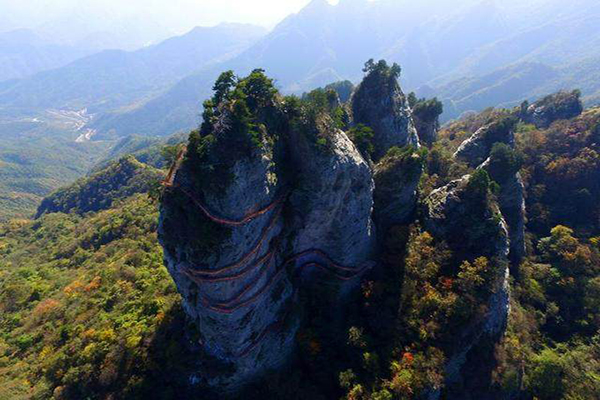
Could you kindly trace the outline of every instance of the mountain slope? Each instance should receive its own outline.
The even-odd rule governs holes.
[[[152,187],[158,185],[164,174],[160,171],[139,162],[132,156],[127,156],[112,164],[106,168],[86,178],[80,180],[66,188],[61,189],[51,194],[43,200],[37,211],[37,217],[47,213],[54,213],[58,212],[83,214],[89,212],[95,212],[108,209],[116,202],[127,198],[137,193],[148,193]]]
[[[493,105],[518,102],[528,98],[545,95],[560,87],[585,85],[585,75],[554,73],[552,69],[577,68],[578,63],[595,56],[600,56],[598,42],[600,38],[595,27],[600,18],[600,6],[589,0],[576,0],[567,4],[553,0],[539,0],[524,4],[515,0],[500,3],[469,1],[457,8],[453,3],[430,0],[416,4],[406,1],[341,0],[335,7],[324,0],[314,0],[300,12],[285,19],[271,32],[237,57],[212,68],[206,68],[181,80],[163,94],[137,107],[104,115],[89,125],[101,132],[115,131],[119,134],[139,133],[139,125],[156,136],[192,128],[199,122],[196,107],[210,90],[210,84],[222,70],[231,69],[242,75],[255,68],[263,68],[276,78],[279,88],[285,92],[300,93],[331,82],[347,79],[355,82],[361,78],[359,67],[369,58],[384,57],[401,65],[403,86],[424,95],[435,94],[457,103],[446,118],[453,117],[463,111]],[[448,95],[452,87],[459,88],[462,95]]]
[[[52,43],[43,39],[34,32],[29,30],[22,29],[13,31],[0,33],[0,81],[24,78],[41,71],[61,67],[79,58],[90,54],[95,51],[90,48],[85,48],[77,46],[71,46]]]
[[[262,28],[246,25],[225,24],[210,28],[196,28],[185,35],[167,40],[159,44],[133,52],[128,52],[117,50],[105,51],[76,61],[64,67],[51,71],[42,72],[28,79],[13,82],[0,92],[0,107],[15,109],[37,110],[50,108],[87,109],[92,113],[110,110],[142,101],[149,96],[155,95],[177,80],[209,63],[214,62],[230,57],[245,48],[263,34]]]
[[[75,143],[71,140],[61,138],[34,137],[15,140],[8,140],[0,139],[0,220],[32,216],[44,196],[86,174],[106,150],[108,143]]]

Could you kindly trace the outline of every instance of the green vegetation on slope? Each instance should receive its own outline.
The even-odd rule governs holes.
[[[42,198],[60,187],[70,183],[87,173],[107,147],[107,143],[76,143],[70,139],[33,137],[18,139],[0,139],[0,222],[15,217],[27,217],[33,215]]]
[[[201,388],[187,392],[194,357],[204,357],[192,350],[175,288],[162,262],[162,252],[156,238],[157,206],[144,192],[158,172],[128,157],[54,196],[64,213],[45,213],[37,221],[13,220],[0,226],[0,399],[207,398]],[[476,220],[495,202],[496,181],[520,168],[527,191],[528,225],[528,257],[514,269],[512,281],[512,310],[506,335],[498,345],[489,344],[494,359],[468,358],[467,368],[494,371],[476,382],[462,382],[476,397],[479,392],[522,399],[594,399],[600,390],[600,204],[596,201],[600,196],[600,109],[589,109],[580,116],[542,129],[520,122],[516,127],[517,152],[497,143],[492,149],[490,175],[479,169],[466,184],[464,202]],[[456,351],[456,338],[469,323],[480,321],[487,311],[486,302],[504,265],[480,252],[477,246],[439,240],[417,223],[390,229],[382,255],[383,270],[368,276],[350,307],[345,331],[331,332],[329,318],[318,304],[319,288],[300,297],[309,304],[305,323],[296,338],[299,351],[291,368],[268,376],[266,380],[248,389],[244,398],[379,399],[416,399],[439,387],[450,399],[456,387],[445,387],[445,364]],[[473,170],[451,156],[458,144],[482,126],[507,121],[517,110],[488,110],[447,126],[429,150],[393,149],[382,165],[397,159],[411,168],[425,164],[419,198]],[[252,134],[261,121],[247,92],[236,93],[232,83],[221,94],[240,102],[236,133],[248,152],[257,145]],[[271,98],[267,90],[269,101],[281,101],[292,116],[292,123],[314,124],[314,117],[332,112],[325,90],[313,93],[311,100]],[[211,140],[196,131],[190,142],[191,157],[204,157]],[[469,235],[484,242],[493,218],[481,219]],[[260,71],[253,72],[258,89],[271,88]],[[131,180],[131,171],[151,171],[137,175],[141,181]],[[463,237],[459,225],[452,237]]]
[[[44,199],[38,209],[37,216],[47,213],[61,212],[66,213],[73,212],[81,214],[92,211],[97,211],[110,208],[115,201],[124,199],[136,193],[148,193],[152,187],[157,186],[164,174],[160,171],[139,162],[132,156],[127,156],[112,164],[105,169],[79,181],[68,187],[60,189]]]
[[[155,234],[158,215],[156,206],[146,195],[140,194],[114,205],[111,209],[82,216],[58,213],[45,215],[36,221],[14,220],[0,229],[0,399],[19,399],[148,398],[158,398],[161,392],[167,398],[173,398],[176,387],[169,387],[167,375],[177,381],[179,370],[184,366],[185,354],[180,344],[184,334],[173,332],[181,315],[178,306],[179,297],[162,261],[162,251]]]

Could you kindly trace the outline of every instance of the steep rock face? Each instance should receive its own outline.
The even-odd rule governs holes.
[[[525,187],[521,175],[517,173],[500,183],[500,191],[498,194],[498,202],[502,213],[509,229],[510,249],[509,259],[513,264],[518,265],[520,261],[525,255],[526,251],[525,246],[525,224],[526,220],[525,199]]]
[[[415,210],[417,202],[417,190],[423,169],[423,162],[420,155],[411,151],[403,152],[399,150],[387,154],[375,167],[374,171],[375,189],[374,198],[375,204],[374,217],[380,232],[385,235],[387,228],[394,225],[407,223]]]
[[[166,265],[182,295],[184,309],[198,327],[200,345],[207,354],[217,360],[226,372],[210,374],[213,368],[203,368],[201,379],[210,385],[233,390],[242,384],[255,378],[266,369],[280,366],[289,356],[294,331],[276,329],[288,321],[289,315],[287,309],[292,291],[291,283],[283,268],[283,257],[278,245],[284,227],[281,213],[285,190],[274,170],[272,150],[255,150],[250,157],[240,159],[231,167],[228,186],[224,192],[216,192],[196,183],[198,178],[190,162],[186,162],[177,173],[173,186],[165,195],[162,203],[159,236],[164,249]]]
[[[164,249],[166,264],[182,295],[184,308],[198,329],[199,346],[216,365],[202,365],[194,381],[232,392],[288,361],[295,344],[294,339],[301,317],[295,295],[301,288],[324,284],[336,295],[324,307],[339,312],[344,296],[360,282],[360,277],[373,266],[374,230],[371,219],[373,183],[370,168],[345,133],[336,129],[329,129],[327,147],[315,143],[302,132],[291,132],[288,143],[264,141],[263,145],[234,160],[227,170],[210,170],[200,175],[192,159],[188,158],[176,172],[172,187],[165,194],[162,202],[159,236]],[[278,151],[295,160],[294,180],[287,183],[276,161]],[[219,157],[230,157],[226,150],[234,146],[225,123],[215,132],[217,149],[225,149]],[[227,181],[219,191],[205,182],[216,182],[215,175]]]
[[[407,97],[412,110],[412,114],[419,139],[430,147],[437,139],[438,131],[440,127],[439,118],[443,111],[443,104],[435,98],[427,100],[428,99],[417,99],[413,92]]]
[[[531,105],[521,112],[525,115],[521,117],[528,122],[535,124],[539,128],[548,128],[553,122],[557,120],[574,118],[583,112],[583,105],[580,98],[581,94],[578,90],[570,92],[559,92],[545,97]]]
[[[368,74],[357,88],[352,97],[351,102],[354,123],[368,125],[374,132],[375,151],[373,155],[373,160],[380,160],[390,148],[396,146],[401,147],[409,144],[418,147],[419,140],[408,102],[399,85],[395,76],[391,75],[389,71],[375,69]]]
[[[342,265],[360,267],[373,256],[374,242],[374,229],[371,217],[374,185],[370,168],[346,134],[339,129],[332,129],[329,135],[328,149],[324,149],[311,143],[302,134],[294,135],[293,157],[299,164],[296,188],[290,198],[291,209],[296,210],[291,230],[293,239],[292,245],[295,254],[301,253],[317,248],[326,251],[331,259]]]
[[[513,130],[516,120],[509,117],[487,124],[478,130],[468,139],[461,144],[455,153],[455,157],[465,160],[471,167],[477,167],[487,159],[490,153],[492,148],[495,143],[503,143],[513,147],[514,145],[514,134]]]
[[[413,113],[413,118],[415,126],[418,136],[420,140],[428,145],[430,145],[436,141],[437,141],[438,132],[439,128],[439,122],[437,118],[434,120],[430,120],[424,119]]]

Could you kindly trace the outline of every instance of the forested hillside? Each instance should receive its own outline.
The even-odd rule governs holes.
[[[144,393],[153,397],[155,389],[174,399],[177,387],[163,387],[164,368],[171,368],[174,379],[186,356],[180,345],[181,329],[170,326],[178,315],[178,296],[162,263],[162,253],[156,239],[157,205],[142,193],[115,205],[111,209],[82,216],[75,214],[48,214],[35,221],[14,220],[2,227],[0,243],[1,316],[0,351],[1,398],[12,399],[108,398],[111,393],[120,397],[142,398]]]
[[[107,143],[87,143],[79,144],[67,138],[50,138],[35,136],[22,139],[0,138],[0,220],[4,221],[11,218],[32,216],[42,199],[51,192],[74,181],[88,172],[106,150]]]

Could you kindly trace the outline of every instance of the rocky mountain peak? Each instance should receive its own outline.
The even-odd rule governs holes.
[[[489,257],[499,272],[509,251],[508,233],[500,207],[490,191],[492,181],[484,168],[432,192],[418,208],[419,188],[427,152],[418,148],[419,140],[412,120],[411,109],[398,84],[399,66],[367,62],[366,76],[351,98],[351,113],[330,90],[318,89],[300,98],[280,96],[263,70],[256,70],[243,79],[224,72],[214,85],[214,96],[206,102],[202,127],[191,134],[186,152],[181,152],[165,184],[160,210],[159,239],[164,250],[165,263],[183,299],[183,308],[197,332],[197,350],[202,354],[193,381],[231,394],[290,362],[297,345],[296,337],[302,333],[315,306],[327,323],[327,331],[342,335],[347,312],[365,277],[385,273],[380,254],[390,230],[413,223],[426,228],[438,242],[447,242],[457,258],[470,260],[478,256]],[[508,291],[500,290],[498,296],[489,300],[493,315],[477,321],[497,334],[506,318]],[[480,133],[474,142],[484,141],[481,158],[498,134],[490,127],[487,134]]]
[[[373,156],[375,161],[381,159],[390,148],[396,146],[401,147],[407,145],[419,146],[419,141],[411,114],[408,102],[397,81],[401,71],[399,65],[388,66],[384,60],[374,64],[372,60],[366,64],[364,70],[366,74],[362,82],[356,89],[351,100],[351,104],[354,122],[358,124],[363,124],[372,128],[375,134],[375,151]]]
[[[339,101],[330,102],[325,98],[306,103],[294,98],[282,99],[275,93],[272,82],[258,69],[243,80],[224,73],[215,85],[215,96],[205,104],[204,122],[200,130],[191,134],[186,156],[182,156],[162,200],[159,236],[165,251],[165,262],[183,298],[184,308],[200,332],[200,347],[212,358],[233,371],[230,375],[205,376],[203,381],[210,386],[234,390],[286,362],[294,348],[294,337],[301,321],[297,297],[299,293],[324,284],[336,288],[323,306],[336,310],[344,308],[344,298],[359,284],[361,276],[372,268],[375,245],[374,226],[371,219],[374,185],[370,167],[345,132],[338,127],[329,110],[339,108]]]

